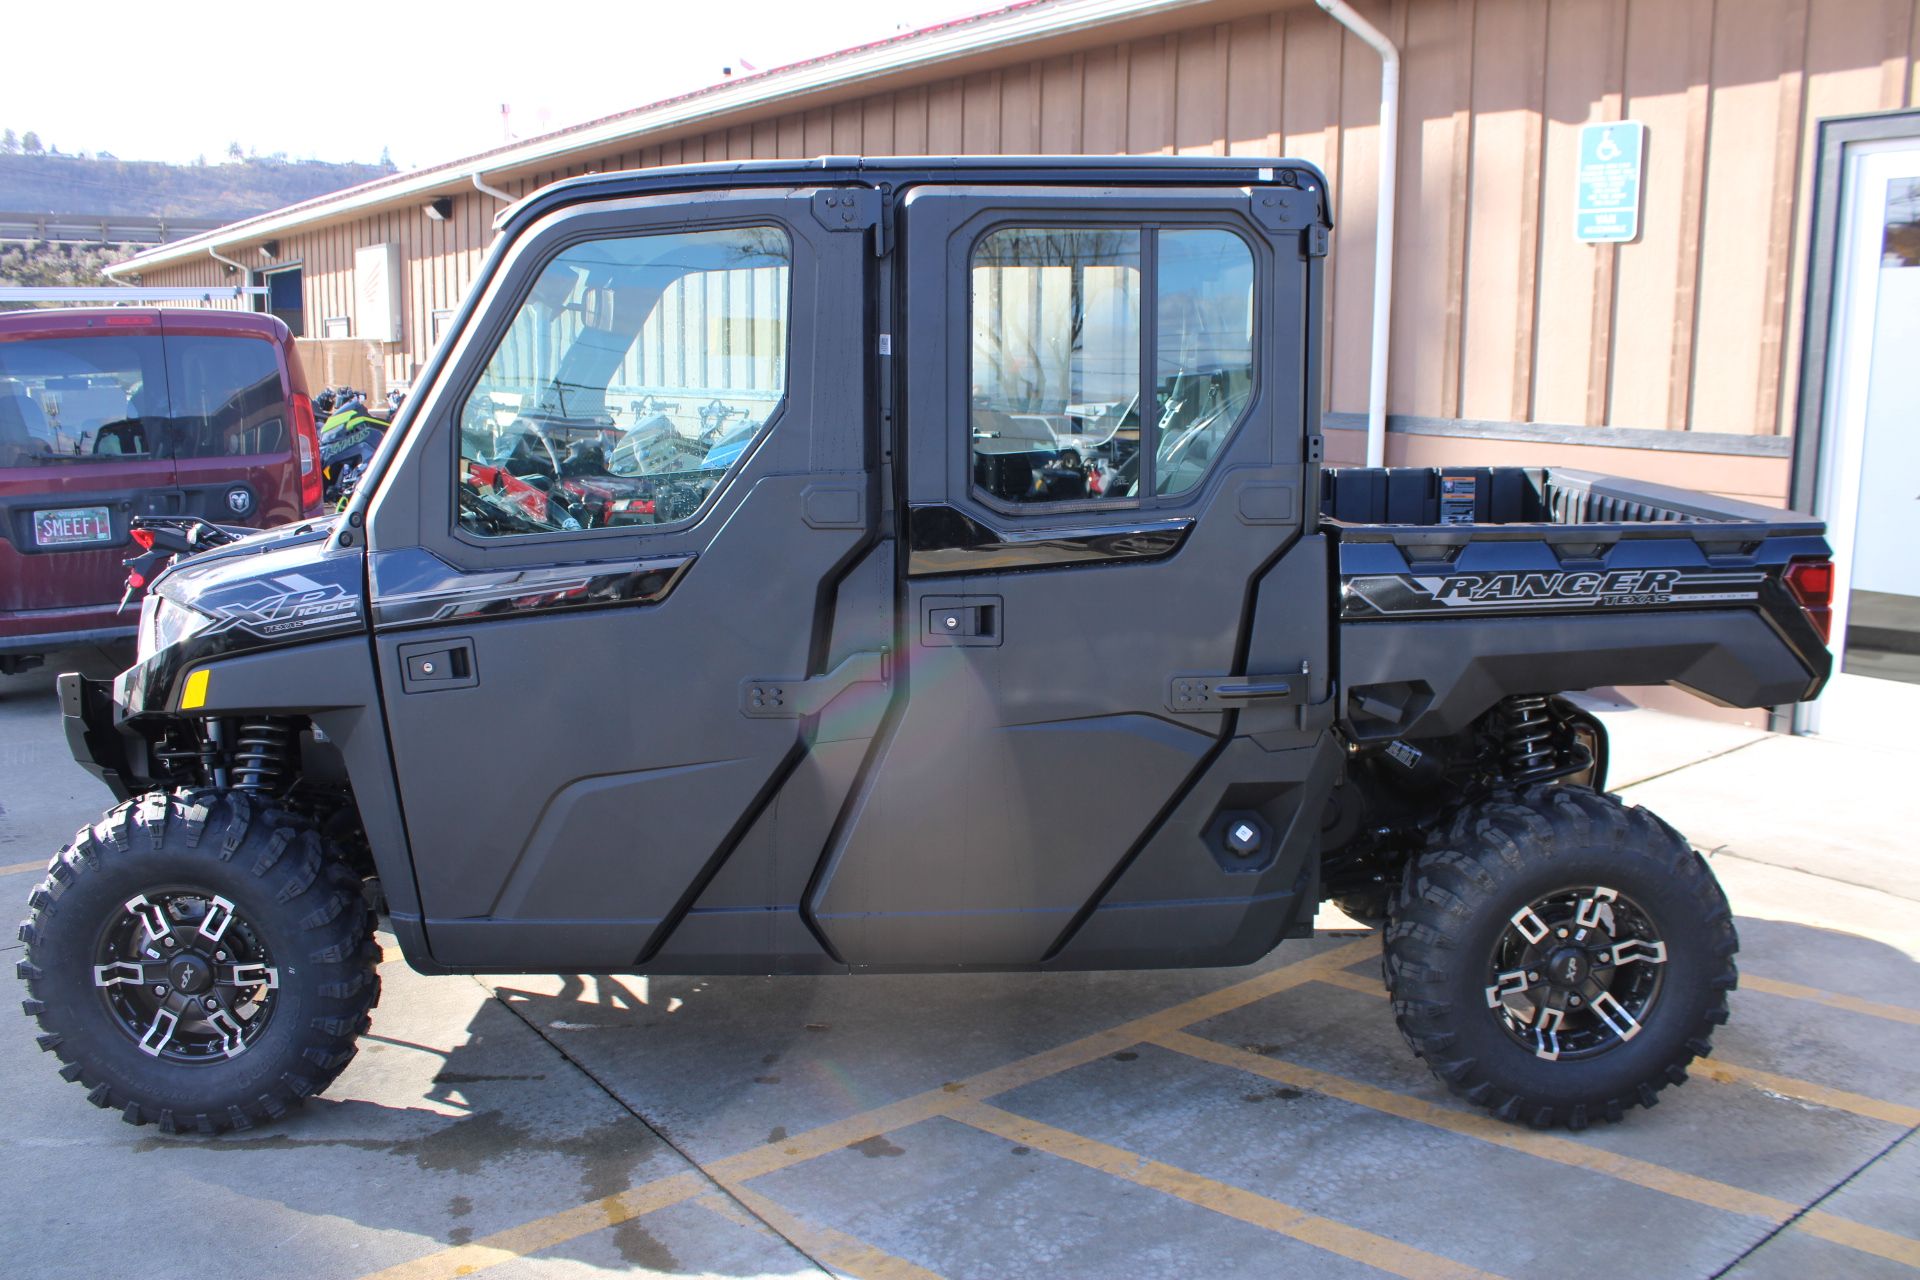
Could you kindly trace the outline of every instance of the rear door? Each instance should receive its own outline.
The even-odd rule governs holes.
[[[136,515],[165,513],[172,501],[174,470],[164,444],[168,418],[165,355],[155,313],[129,312],[122,315],[58,316],[35,324],[15,318],[0,339],[0,612],[53,612],[112,604],[122,593],[129,521]],[[66,629],[50,617],[47,629]]]
[[[809,903],[835,952],[853,966],[1034,966],[1063,944],[1216,753],[1230,720],[1204,690],[1241,667],[1254,582],[1301,530],[1307,291],[1300,228],[1269,230],[1254,208],[1316,207],[1304,190],[1110,191],[921,188],[904,201],[906,465],[903,705],[875,755]],[[1324,599],[1299,598],[1301,611],[1325,610]]]
[[[267,527],[302,515],[287,356],[267,325],[249,317],[240,325],[227,313],[109,313],[65,317],[0,338],[0,531],[11,566],[0,577],[0,611],[46,611],[112,605],[123,592],[130,521],[137,516],[200,516],[217,522]]]
[[[836,812],[835,783],[810,771],[817,750],[828,718],[877,724],[886,685],[892,577],[875,550],[865,305],[872,250],[852,194],[799,190],[597,202],[552,214],[521,234],[426,399],[368,514],[371,590],[380,678],[429,941],[440,962],[508,969],[629,969],[657,952],[780,793],[807,790],[782,811]],[[713,916],[757,924],[737,952],[769,947],[775,914],[797,926],[797,900],[825,833],[808,848],[769,838],[754,845],[746,904]],[[850,629],[846,579],[860,570],[869,625]]]
[[[240,331],[230,313],[181,310],[163,312],[174,478],[180,511],[217,522],[267,527],[302,518],[303,512],[296,446],[295,396],[305,396],[293,369],[283,327],[273,321],[249,316]]]

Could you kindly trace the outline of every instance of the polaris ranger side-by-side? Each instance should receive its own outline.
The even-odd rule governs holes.
[[[70,742],[122,801],[54,858],[22,930],[27,1006],[68,1078],[130,1121],[205,1132],[262,1122],[329,1083],[351,1056],[378,994],[372,912],[382,906],[409,964],[423,972],[805,973],[1246,965],[1310,926],[1323,899],[1382,927],[1394,1014],[1412,1046],[1455,1091],[1509,1119],[1577,1127],[1655,1100],[1725,1020],[1737,942],[1727,903],[1702,859],[1666,823],[1605,793],[1606,735],[1563,691],[1668,682],[1734,707],[1810,699],[1825,681],[1829,554],[1820,523],[1795,514],[1586,473],[1516,468],[1324,469],[1319,436],[1328,191],[1312,166],[1280,160],[1160,157],[776,161],[595,176],[555,184],[510,210],[479,282],[344,513],[183,556],[144,599],[137,664],[110,683],[60,677]]]

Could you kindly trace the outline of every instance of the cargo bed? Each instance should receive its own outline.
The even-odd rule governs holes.
[[[1323,519],[1343,531],[1361,526],[1436,526],[1587,525],[1626,526],[1652,524],[1747,525],[1772,531],[1819,531],[1820,522],[1782,509],[1654,483],[1565,468],[1482,467],[1404,468],[1328,468],[1323,473],[1321,508]]]
[[[1452,731],[1468,723],[1494,688],[1547,689],[1673,683],[1730,706],[1776,705],[1813,696],[1828,673],[1824,598],[1816,610],[1795,595],[1788,577],[1797,564],[1824,565],[1829,557],[1821,523],[1803,514],[1677,488],[1569,468],[1329,468],[1323,472],[1321,528],[1336,546],[1343,679],[1354,698],[1351,721],[1361,737]]]

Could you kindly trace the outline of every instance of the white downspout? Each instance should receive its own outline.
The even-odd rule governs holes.
[[[208,251],[211,257],[218,262],[236,268],[240,275],[240,286],[246,286],[251,280],[251,270],[242,263],[226,257],[219,253],[217,249],[210,245]],[[237,298],[246,299],[251,295],[237,294]],[[243,310],[252,304],[246,302],[242,302]]]
[[[476,171],[471,178],[473,186],[479,191],[495,198],[510,205],[517,202],[519,198],[501,189],[491,186],[485,182],[483,173]]]
[[[1373,283],[1371,355],[1368,396],[1366,462],[1371,468],[1385,465],[1386,410],[1397,175],[1397,126],[1400,68],[1399,53],[1390,40],[1343,0],[1315,0],[1325,12],[1372,47],[1383,61],[1379,124],[1375,268]]]

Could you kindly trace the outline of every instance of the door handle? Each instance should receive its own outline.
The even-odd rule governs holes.
[[[922,645],[930,647],[988,647],[1001,645],[1003,632],[1003,599],[998,596],[926,596],[919,605],[923,615]]]
[[[402,690],[407,694],[476,686],[479,682],[471,639],[419,642],[398,646]]]

